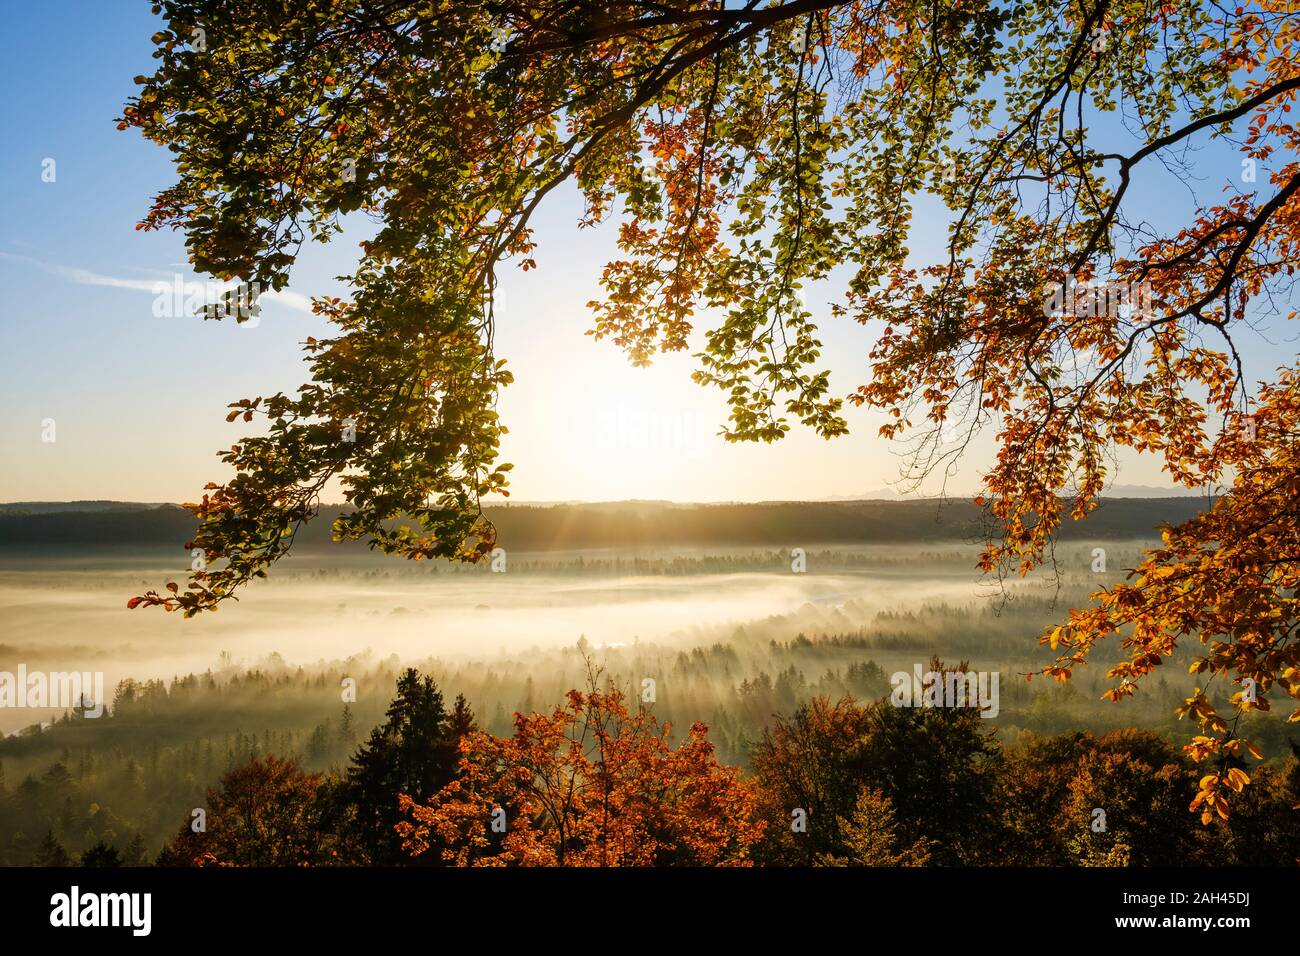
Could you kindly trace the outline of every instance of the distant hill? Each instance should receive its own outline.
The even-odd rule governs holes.
[[[1203,498],[1203,492],[1179,487],[1169,487],[1129,484],[1118,484],[1112,486],[1105,491],[1104,497],[1117,499],[1128,498],[1151,498],[1185,497]],[[879,500],[889,501],[906,500],[924,500],[924,496],[904,494],[891,487],[883,487],[869,490],[857,495],[843,495],[833,496],[818,500],[827,501],[856,501]],[[950,488],[948,492],[951,497],[959,497],[963,493]],[[967,493],[971,498],[979,492],[971,491]]]
[[[983,511],[967,500],[941,503],[931,500],[682,504],[649,501],[550,505],[517,505],[490,507],[485,512],[497,525],[502,547],[526,551],[630,547],[705,546],[785,546],[881,542],[898,544],[973,540],[979,537]],[[15,551],[114,548],[173,551],[181,548],[195,529],[195,519],[180,506],[90,502],[26,512],[0,509],[0,550],[12,557]],[[1106,499],[1086,522],[1066,522],[1061,539],[1133,539],[1153,536],[1162,524],[1183,522],[1205,507],[1204,499],[1188,497]],[[304,552],[340,547],[330,540],[330,524],[344,508],[330,504],[299,533],[298,544]]]
[[[163,503],[141,503],[104,500],[83,500],[63,502],[40,501],[0,503],[0,515],[9,514],[45,514],[61,512],[92,512],[122,510],[138,511],[154,509],[162,507]]]

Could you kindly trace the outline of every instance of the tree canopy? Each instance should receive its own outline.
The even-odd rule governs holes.
[[[1223,490],[1209,514],[1170,530],[1127,583],[1107,589],[1042,639],[1061,654],[1046,672],[1064,680],[1102,639],[1122,634],[1124,658],[1109,671],[1122,697],[1191,634],[1205,645],[1193,668],[1208,677],[1185,705],[1202,729],[1193,755],[1218,761],[1197,798],[1206,815],[1226,813],[1221,792],[1240,789],[1247,774],[1228,763],[1251,749],[1205,694],[1210,680],[1242,684],[1235,709],[1268,709],[1271,688],[1300,696],[1296,587],[1300,575],[1295,367],[1259,384],[1247,380],[1236,341],[1262,321],[1287,318],[1300,229],[1298,133],[1288,114],[1300,80],[1296,15],[1289,0],[1263,0],[1241,7],[1134,0],[917,0],[402,2],[395,0],[163,0],[166,27],[154,36],[158,64],[120,119],[173,152],[180,179],[158,195],[141,228],[183,230],[193,266],[240,287],[205,314],[246,319],[239,295],[285,288],[302,244],[338,235],[343,215],[361,211],[379,223],[349,278],[351,297],[314,300],[338,334],[305,342],[312,379],[297,391],[237,400],[229,414],[268,426],[221,455],[236,473],[192,505],[206,562],[181,586],[132,599],[190,615],[216,606],[286,553],[330,480],[341,478],[350,510],[335,521],[335,535],[411,558],[482,559],[496,544],[480,500],[507,487],[495,398],[511,377],[493,348],[493,296],[499,266],[534,267],[533,213],[561,184],[574,183],[584,199],[581,225],[617,219],[620,257],[606,264],[591,330],[645,364],[658,352],[696,349],[695,381],[727,396],[726,439],[775,441],[797,423],[829,438],[845,433],[844,401],[885,413],[884,437],[907,444],[917,474],[947,467],[977,428],[993,430],[999,448],[983,479],[992,532],[980,565],[991,574],[1025,574],[1048,558],[1056,529],[1095,508],[1118,448],[1156,456],[1174,482]],[[859,388],[836,394],[802,289],[826,278],[843,282],[833,315],[879,331]],[[1191,190],[1197,175],[1219,192],[1173,224],[1153,223],[1134,207],[1152,172],[1163,168]],[[914,262],[916,209],[925,196],[945,209],[946,248],[930,262]],[[1222,165],[1198,168],[1199,150]]]
[[[737,770],[717,763],[706,725],[695,722],[677,747],[672,746],[671,727],[640,706],[630,711],[624,693],[615,686],[601,690],[598,672],[592,670],[586,691],[572,689],[552,714],[515,714],[513,736],[502,739],[480,730],[461,738],[458,776],[424,805],[403,793],[400,806],[410,817],[396,825],[404,847],[417,858],[440,849],[443,860],[461,866],[646,866],[651,865],[750,866],[751,848],[763,836],[764,824],[754,818],[754,795]]]

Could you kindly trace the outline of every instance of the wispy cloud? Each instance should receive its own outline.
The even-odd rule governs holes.
[[[133,290],[158,294],[161,285],[170,285],[164,277],[170,275],[174,281],[178,276],[183,284],[199,282],[197,278],[179,273],[170,274],[156,270],[145,270],[161,277],[156,279],[126,278],[105,275],[84,269],[46,262],[33,257],[0,251],[0,259],[24,263],[76,284]],[[265,300],[308,315],[312,314],[311,303],[308,297],[289,291],[267,291],[262,295]],[[234,283],[213,283],[212,288],[218,292],[233,287]]]
[[[312,308],[310,298],[301,294],[286,290],[280,291],[269,291],[264,294],[267,299],[281,304],[291,309],[310,315],[314,314]]]
[[[130,289],[153,292],[157,280],[120,278],[102,275],[87,270],[48,263],[29,256],[4,252],[0,252],[0,259],[28,264],[77,284]]]

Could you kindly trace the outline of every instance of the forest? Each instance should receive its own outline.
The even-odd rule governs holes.
[[[545,551],[604,548],[777,546],[794,542],[841,543],[914,543],[920,541],[977,540],[983,527],[982,513],[968,499],[944,500],[679,504],[667,502],[630,502],[490,505],[484,510],[514,551]],[[0,504],[0,562],[32,551],[103,550],[179,551],[179,545],[194,529],[193,515],[180,506],[108,501],[93,509],[86,503],[65,503],[55,511],[48,502]],[[1146,498],[1108,498],[1091,516],[1087,526],[1069,525],[1061,532],[1064,541],[1082,538],[1130,540],[1141,537],[1163,522],[1182,522],[1206,508],[1205,496]],[[330,527],[346,508],[326,505],[302,530],[295,544],[299,550],[340,554],[350,544],[333,541]]]
[[[72,715],[43,732],[5,740],[0,815],[5,865],[355,866],[364,865],[751,865],[899,866],[956,865],[1096,866],[1293,864],[1300,769],[1295,753],[1260,768],[1230,819],[1210,828],[1189,825],[1187,805],[1196,791],[1196,768],[1167,735],[1083,719],[1066,695],[1047,691],[1018,697],[1011,720],[994,730],[973,708],[899,708],[880,697],[886,674],[869,660],[807,678],[801,665],[852,643],[845,638],[772,648],[772,658],[792,661],[782,672],[760,674],[709,700],[697,682],[671,706],[648,708],[594,668],[589,686],[553,708],[480,719],[459,693],[453,703],[432,678],[413,669],[374,668],[363,683],[395,690],[387,707],[340,705],[308,730],[306,722],[338,698],[335,674],[251,672],[118,687],[111,715],[98,725]],[[482,696],[517,694],[525,707],[546,694],[530,676],[455,675]],[[719,645],[676,660],[674,673],[728,674],[740,663],[733,648]],[[672,732],[661,716],[704,703],[718,723]],[[744,746],[744,769],[718,758]],[[582,647],[571,649],[570,664],[592,666]],[[234,711],[247,730],[224,730]]]
[[[1300,774],[1285,721],[1262,710],[1245,714],[1237,731],[1267,754],[1229,820],[1203,828],[1188,811],[1200,775],[1182,747],[1188,728],[1174,714],[1185,696],[1186,654],[1134,698],[1110,702],[1103,672],[1080,673],[1071,682],[1028,680],[1046,650],[1025,639],[1094,585],[1093,541],[1062,548],[1060,572],[1003,594],[970,588],[971,546],[953,540],[910,548],[809,546],[806,581],[815,599],[757,618],[734,610],[682,630],[652,620],[657,604],[635,604],[643,637],[531,643],[497,651],[442,639],[439,656],[362,651],[341,659],[294,663],[262,645],[252,660],[226,653],[209,668],[169,678],[121,679],[101,719],[59,713],[0,740],[0,863],[338,865],[750,863],[760,865],[997,865],[1295,864]],[[791,580],[788,553],[763,549],[627,549],[622,552],[524,552],[500,578],[483,568],[348,563],[285,567],[258,614],[293,619],[270,643],[330,627],[336,614],[354,646],[372,645],[399,626],[439,634],[451,579],[479,582],[463,600],[497,602],[491,584],[537,580],[547,593],[577,585],[619,595],[645,581],[674,581],[716,595],[737,577],[756,576],[768,591]],[[941,655],[952,669],[993,668],[1001,679],[996,719],[962,708],[907,709],[890,705],[891,678]],[[680,818],[647,817],[647,805],[668,812],[660,785],[681,799],[702,787],[728,806],[683,806]],[[578,780],[586,795],[558,820],[544,810],[554,779]],[[62,652],[49,639],[5,647],[3,659],[60,664]],[[574,627],[589,617],[599,599],[586,590],[558,611]],[[1137,562],[1141,542],[1106,542],[1114,569]],[[594,741],[598,725],[618,744],[618,759],[641,769],[621,772]],[[400,605],[381,614],[350,603],[376,589]],[[597,824],[590,817],[606,797],[627,808]],[[49,606],[68,599],[49,583],[67,573],[44,570]],[[533,771],[528,785],[499,776],[524,765]],[[143,667],[159,650],[133,637]],[[706,832],[719,818],[736,822],[736,832]],[[93,622],[104,643],[121,624]],[[340,607],[331,613],[319,604],[322,585]],[[505,832],[492,831],[497,808],[505,811]],[[862,588],[882,579],[887,600]],[[907,598],[900,582],[929,582]],[[198,809],[207,830],[191,830]]]
[[[6,504],[0,507],[0,682],[14,671],[102,676],[111,700],[0,708],[0,862],[9,866],[1098,867],[1295,865],[1300,859],[1300,368],[1294,348],[1300,250],[1300,15],[1295,0],[1160,3],[1114,0],[158,0],[122,31],[87,4],[75,22],[11,45],[24,158],[14,248],[0,257],[23,291],[4,371]],[[86,34],[113,38],[36,83],[53,41]],[[884,482],[902,501],[855,500]],[[687,436],[673,407],[708,422]],[[91,141],[86,116],[117,133]],[[179,309],[167,291],[200,290]]]

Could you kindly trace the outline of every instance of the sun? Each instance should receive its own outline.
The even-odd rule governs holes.
[[[581,488],[585,500],[614,500],[668,497],[666,489],[679,487],[683,474],[701,467],[725,445],[717,433],[725,414],[714,396],[690,382],[690,356],[666,355],[649,367],[633,368],[616,348],[587,339],[582,344],[580,360],[572,355],[553,361],[538,361],[535,354],[517,370],[516,381],[502,397],[500,412],[511,430],[503,443],[502,458],[515,464],[511,494],[526,500],[561,500],[575,497],[572,489]]]

